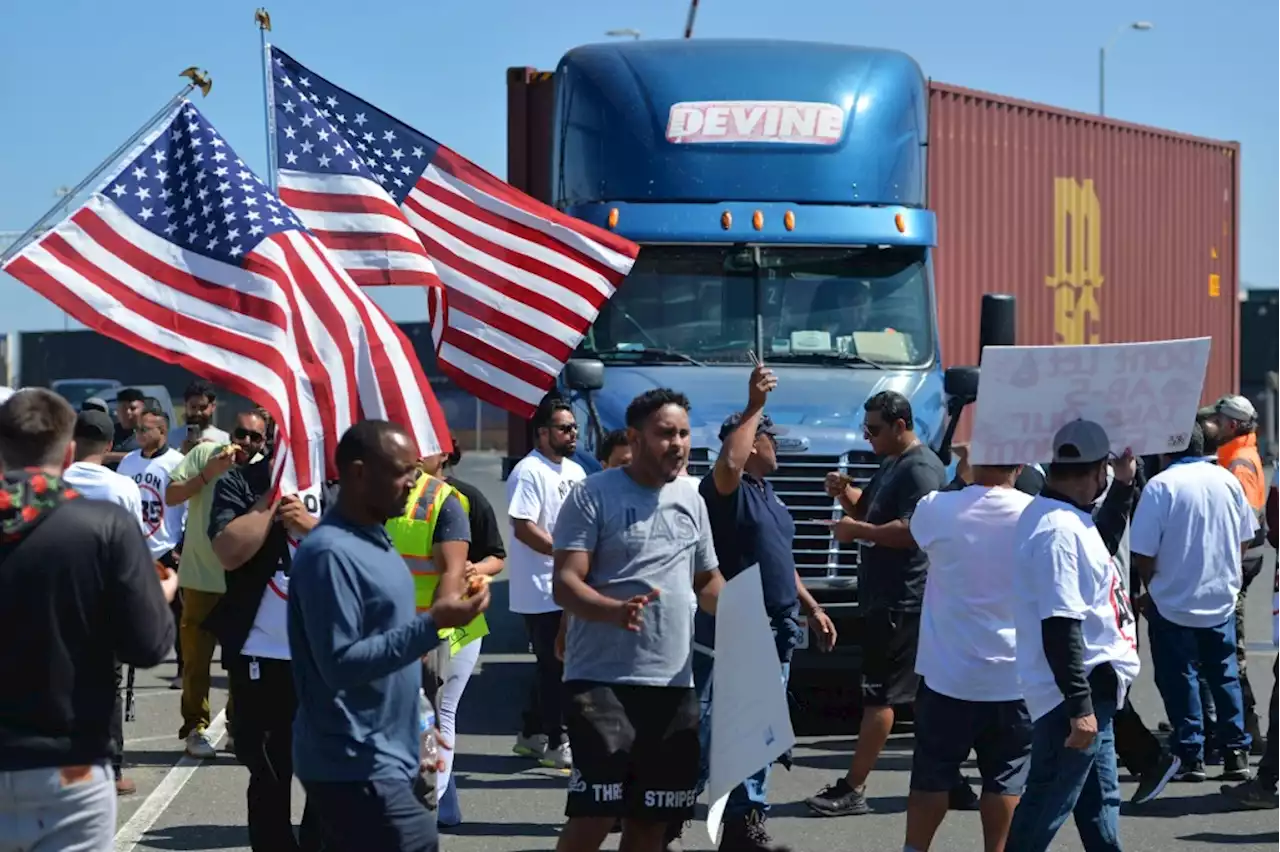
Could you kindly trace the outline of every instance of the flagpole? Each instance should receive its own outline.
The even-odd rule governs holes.
[[[64,210],[76,202],[81,192],[96,182],[103,172],[112,166],[160,121],[197,87],[207,96],[212,81],[207,72],[190,67],[179,76],[187,76],[191,81],[178,92],[158,111],[99,164],[92,172],[69,191],[61,195],[58,201],[0,255],[0,267],[22,251],[32,240],[46,229],[49,222],[61,216]]]
[[[277,157],[274,94],[273,95],[270,45],[267,40],[266,33],[271,30],[271,18],[266,8],[258,8],[255,12],[255,21],[259,27],[262,59],[264,102],[264,121],[266,130],[268,163],[267,174],[269,187],[274,193],[277,189]]]

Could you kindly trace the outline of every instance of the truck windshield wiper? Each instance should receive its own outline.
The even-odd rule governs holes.
[[[705,367],[704,363],[686,354],[673,349],[667,349],[651,347],[633,347],[627,346],[587,352],[601,358],[617,358],[622,359],[628,356],[634,356],[635,360],[653,363],[671,362],[686,363]]]
[[[768,354],[766,361],[783,362],[829,364],[840,364],[850,366],[866,366],[876,369],[882,370],[886,369],[883,365],[856,354],[836,352],[789,352],[781,353],[776,352]]]

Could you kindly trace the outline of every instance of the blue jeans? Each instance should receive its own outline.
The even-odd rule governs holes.
[[[0,772],[0,852],[18,852],[35,849],[65,852],[96,852],[111,848],[116,829],[117,799],[112,769],[105,759],[100,765],[82,767],[50,768]]]
[[[1073,816],[1085,852],[1120,852],[1119,823],[1120,796],[1114,738],[1113,721],[1117,708],[1116,699],[1094,697],[1094,713],[1099,731],[1090,746],[1083,750],[1068,748],[1064,743],[1070,731],[1070,722],[1064,703],[1034,722],[1029,776],[1026,790],[1014,813],[1006,848],[1020,852],[1042,852],[1049,849],[1057,832],[1069,816]]]
[[[699,736],[701,751],[701,766],[697,791],[700,796],[709,781],[710,764],[711,714],[713,658],[696,650],[693,656],[693,670],[695,686],[700,702]],[[754,811],[767,815],[769,808],[767,801],[767,791],[771,764],[758,771],[731,791],[725,809],[725,820],[745,816]],[[789,662],[783,662],[781,668],[784,687],[789,677]]]
[[[1205,749],[1205,722],[1198,677],[1203,677],[1213,698],[1217,716],[1216,746],[1229,750],[1247,750],[1252,742],[1245,728],[1243,698],[1237,667],[1234,618],[1230,617],[1215,628],[1188,628],[1169,622],[1152,606],[1149,611],[1149,637],[1156,684],[1165,704],[1173,731],[1170,741],[1170,750],[1185,762],[1203,761]]]

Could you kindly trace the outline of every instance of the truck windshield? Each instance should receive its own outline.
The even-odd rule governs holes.
[[[844,363],[850,365],[922,366],[935,355],[924,249],[915,247],[768,247],[667,245],[643,247],[633,270],[601,312],[582,345],[582,352],[612,363],[749,363],[756,348],[756,313],[761,315],[766,359],[804,363]]]

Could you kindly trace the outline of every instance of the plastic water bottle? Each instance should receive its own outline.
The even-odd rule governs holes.
[[[437,738],[436,718],[434,709],[424,690],[420,690],[419,706],[420,770],[424,803],[433,810],[438,804],[439,793],[437,782],[437,768],[439,757],[439,746]]]

